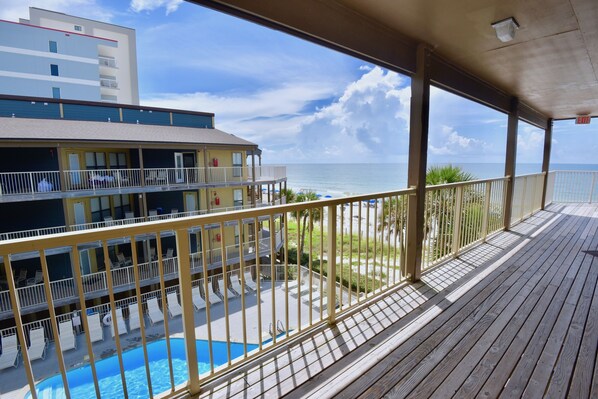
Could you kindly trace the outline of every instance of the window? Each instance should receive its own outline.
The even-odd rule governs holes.
[[[110,196],[95,197],[90,199],[91,205],[92,222],[99,222],[104,221],[104,218],[112,216],[116,219],[124,219],[125,213],[131,211],[130,195],[114,195]],[[112,208],[114,208],[114,216],[112,213]]]
[[[111,216],[110,197],[106,196],[98,197],[91,198],[90,202],[91,204],[91,208],[92,222],[99,222],[103,221],[105,217]]]
[[[52,97],[55,99],[61,99],[60,88],[56,87],[52,87]]]
[[[112,198],[114,209],[114,215],[115,219],[124,219],[126,215],[125,214],[126,212],[130,212],[131,208],[129,195],[113,195]]]
[[[52,64],[50,65],[51,75],[54,76],[59,76],[58,65],[54,64]]]
[[[241,189],[237,189],[233,190],[233,206],[237,209],[241,209],[243,206],[243,190]]]
[[[102,152],[86,152],[85,155],[86,165],[86,169],[106,169],[106,154]]]
[[[234,226],[234,230],[235,244],[237,246],[239,246],[240,242],[240,231],[239,226],[238,224]]]
[[[109,153],[110,170],[111,169],[126,169],[127,167],[126,154],[124,153]]]
[[[57,42],[55,41],[49,41],[49,51],[53,53],[57,53]]]
[[[242,153],[238,152],[233,152],[232,155],[233,173],[233,177],[241,177],[242,175],[242,165],[243,167],[242,160]]]
[[[74,25],[74,30],[76,31],[80,31],[78,32],[82,31],[82,26],[76,25]]]

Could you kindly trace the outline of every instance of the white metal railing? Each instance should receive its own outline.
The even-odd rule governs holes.
[[[5,195],[11,195],[30,194],[35,195],[41,193],[47,193],[61,191],[60,176],[58,171],[35,171],[33,172],[4,172],[0,173],[0,196]]]
[[[116,189],[141,186],[140,169],[98,169],[96,170],[69,170],[64,172],[66,191],[92,190],[94,191],[102,189]]]
[[[559,171],[550,172],[549,175],[547,189],[547,202],[568,203],[584,203],[582,202],[593,203],[598,202],[598,171]]]
[[[286,166],[255,166],[255,181],[270,181],[284,179],[286,176]],[[247,167],[249,179],[251,180],[252,178],[253,171],[252,167]]]
[[[49,193],[53,192],[90,190],[95,191],[103,189],[138,188],[143,186],[188,187],[203,185],[210,183],[240,183],[252,181],[251,171],[244,166],[240,167],[148,168],[144,169],[143,177],[139,168],[122,169],[68,170],[63,172],[64,187],[62,187],[60,171],[4,172],[0,173],[0,195],[15,195]],[[286,172],[286,167],[266,167],[272,172],[272,176],[268,176],[267,180],[284,179]],[[264,167],[257,167],[259,180],[266,180],[261,174]]]
[[[544,174],[542,173],[517,176],[514,181],[514,188],[511,215],[511,223],[514,223],[523,220],[542,208],[542,194],[544,182]]]
[[[100,78],[100,86],[103,87],[117,89],[118,87],[118,83],[115,79],[107,78]]]
[[[31,237],[44,236],[42,235],[63,233],[66,232],[66,226],[54,226],[52,227],[48,227],[28,230],[16,231],[12,232],[0,233],[0,241]]]
[[[37,283],[39,284],[29,285],[25,287],[17,288],[18,298],[19,296],[20,305],[23,309],[45,303],[47,302],[43,283]],[[68,278],[50,282],[53,300],[61,300],[74,297],[75,296],[74,283],[73,278]]]
[[[505,190],[507,177],[427,187],[425,206],[425,235],[423,247],[422,269],[427,269],[445,260],[458,255],[461,250],[486,238],[488,234],[500,230],[504,227],[503,218]]]
[[[128,224],[141,223],[146,221],[146,217],[137,217],[133,218],[127,218],[121,219],[107,220],[99,222],[93,222],[81,224],[71,225],[70,228],[71,231],[75,231],[95,229],[116,226],[120,226]]]
[[[105,66],[113,68],[116,68],[116,61],[114,57],[103,56],[99,55],[101,56],[98,56],[98,61],[100,66]]]

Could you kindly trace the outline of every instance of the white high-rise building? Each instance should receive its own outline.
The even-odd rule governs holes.
[[[0,20],[0,93],[24,96],[45,97],[55,97],[79,100],[139,105],[139,98],[135,30],[129,28],[32,7],[29,10],[29,19],[20,19],[19,23]]]

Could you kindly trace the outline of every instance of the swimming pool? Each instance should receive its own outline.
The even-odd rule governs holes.
[[[122,353],[128,394],[129,398],[141,399],[149,397],[143,352],[143,348],[139,347]],[[166,341],[162,339],[147,345],[151,382],[154,395],[170,389],[170,377],[167,358]],[[119,365],[117,355],[95,362],[101,398],[119,398],[124,397]],[[72,399],[96,397],[90,365],[80,367],[67,371],[67,378]],[[184,339],[180,338],[170,338],[174,379],[175,385],[183,383],[188,379]],[[37,397],[61,399],[66,397],[62,381],[61,375],[57,375],[42,381],[36,385]],[[197,340],[197,350],[199,374],[210,371],[208,341],[202,340]],[[214,368],[227,362],[226,342],[212,341],[212,345],[214,360]],[[231,343],[231,359],[244,355],[243,344]],[[247,352],[256,349],[259,345],[247,344]],[[31,398],[29,393],[26,398]]]

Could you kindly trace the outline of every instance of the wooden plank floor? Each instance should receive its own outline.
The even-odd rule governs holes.
[[[271,355],[245,366],[232,377],[224,377],[203,387],[201,397],[328,397],[341,398],[506,397],[598,397],[597,347],[598,343],[598,259],[582,251],[598,249],[598,205],[555,205],[464,254],[423,276],[420,283],[401,288],[340,319],[333,328],[321,328],[308,337],[280,349]]]

